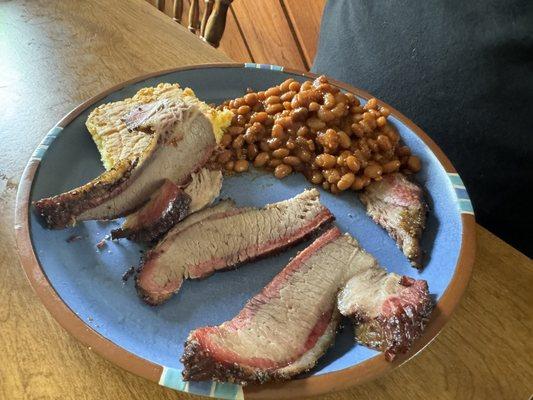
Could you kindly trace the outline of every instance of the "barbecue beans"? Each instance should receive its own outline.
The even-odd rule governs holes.
[[[274,174],[276,178],[281,179],[282,179],[291,174],[293,170],[291,166],[283,163],[275,167]]]
[[[312,112],[318,111],[320,107],[319,103],[315,102],[311,102],[309,105],[308,110]]]
[[[243,105],[238,108],[237,113],[240,115],[245,115],[249,113],[250,111],[250,106],[247,105]]]
[[[282,164],[282,160],[278,159],[273,159],[269,161],[268,166],[273,169]]]
[[[244,144],[244,136],[242,135],[238,135],[233,141],[232,147],[236,150],[242,148],[242,147]]]
[[[217,158],[217,162],[222,165],[227,163],[227,162],[231,160],[233,154],[232,153],[230,150],[224,150],[219,154]]]
[[[290,152],[289,151],[287,148],[281,148],[277,149],[272,152],[272,156],[275,158],[279,158],[280,159],[284,158],[288,156]]]
[[[298,92],[300,89],[300,83],[294,81],[290,83],[289,87],[288,87],[290,91]]]
[[[249,93],[245,95],[244,98],[245,103],[249,106],[253,106],[257,104],[258,100],[257,95],[256,93]]]
[[[375,179],[381,176],[383,171],[382,167],[380,165],[376,164],[370,164],[364,169],[364,173],[368,178]]]
[[[234,165],[234,171],[237,172],[242,172],[247,171],[249,166],[249,162],[247,160],[243,159],[236,161]]]
[[[291,166],[294,167],[299,167],[302,163],[302,162],[299,157],[293,156],[287,156],[283,158],[283,163]]]
[[[313,184],[320,184],[323,182],[324,178],[322,173],[318,171],[313,171],[309,179]]]
[[[324,153],[317,156],[315,160],[315,163],[319,166],[325,169],[329,169],[335,166],[336,160],[336,159],[333,155]]]
[[[390,173],[395,172],[399,170],[401,164],[399,160],[392,160],[382,165],[383,171],[383,173]]]
[[[270,156],[268,152],[261,152],[255,157],[254,162],[254,166],[257,167],[261,167],[265,166],[270,159]]]
[[[279,138],[274,137],[272,138],[267,140],[268,145],[269,149],[274,150],[280,148],[282,145],[283,144],[281,139]]]
[[[220,145],[222,148],[226,148],[232,141],[232,139],[231,135],[226,133],[226,134],[223,135],[221,140]]]
[[[250,160],[254,160],[258,154],[259,152],[256,145],[252,143],[249,143],[247,147],[247,158]]]
[[[323,171],[323,174],[329,184],[336,183],[340,180],[341,176],[338,170],[336,169],[329,169]]]
[[[337,183],[337,187],[341,192],[350,188],[354,182],[355,178],[354,174],[350,172],[343,175]]]
[[[415,156],[410,156],[407,161],[407,168],[411,171],[416,173],[416,172],[420,171],[421,167],[421,162],[419,158]]]
[[[225,165],[225,169],[228,171],[233,171],[235,163],[234,161],[227,161]]]
[[[262,124],[267,120],[268,116],[269,115],[265,112],[264,111],[260,112],[257,112],[252,115],[250,119],[250,123],[257,123],[255,122]]]
[[[389,123],[390,110],[382,106],[373,97],[362,105],[353,93],[344,93],[329,83],[326,77],[322,76],[312,81],[298,82],[291,78],[265,91],[254,92],[250,90],[242,97],[227,101],[219,107],[231,110],[234,114],[231,124],[219,143],[221,150],[216,153],[215,161],[229,171],[240,172],[248,170],[249,164],[272,171],[277,178],[283,179],[294,171],[302,172],[310,182],[334,193],[339,193],[346,190],[361,190],[373,181],[382,179],[383,175],[399,171],[418,172],[422,166],[419,158],[411,154],[410,148],[400,143],[400,137],[394,126]]]
[[[268,97],[265,102],[266,104],[271,105],[280,103],[280,99],[281,100],[279,96],[273,96],[275,95]]]
[[[284,92],[289,91],[290,89],[290,85],[293,81],[294,83],[294,79],[290,78],[286,80],[279,85],[281,91]]]
[[[271,96],[279,96],[281,93],[281,89],[277,86],[275,86],[265,91],[265,97],[267,98]]]
[[[272,103],[274,104],[267,105],[266,109],[267,114],[271,115],[276,114],[284,110],[284,106],[282,104],[278,103]]]

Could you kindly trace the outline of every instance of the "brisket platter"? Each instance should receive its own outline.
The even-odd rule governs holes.
[[[272,380],[288,379],[313,367],[333,341],[339,321],[339,313],[353,318],[356,328],[356,339],[362,343],[385,352],[389,361],[397,353],[407,351],[412,342],[421,334],[433,306],[425,282],[403,278],[395,274],[387,274],[370,254],[361,249],[356,240],[347,234],[342,236],[338,228],[332,228],[323,234],[297,256],[258,294],[250,300],[236,317],[218,326],[198,328],[189,334],[181,361],[184,366],[183,376],[187,380],[216,380],[239,383],[262,383]]]
[[[179,185],[184,184],[192,173],[200,169],[210,156],[215,146],[215,139],[211,122],[194,106],[176,100],[171,102],[163,101],[152,103],[134,109],[123,118],[129,130],[142,130],[150,133],[151,137],[148,145],[143,147],[142,151],[118,162],[109,170],[85,185],[62,194],[40,200],[35,203],[36,210],[42,216],[49,227],[58,228],[74,225],[76,221],[89,220],[113,219],[127,214],[141,207],[163,183],[167,179]]]
[[[359,198],[366,207],[368,215],[378,224],[384,228],[395,241],[414,267],[422,269],[422,260],[423,254],[420,244],[420,239],[426,223],[427,206],[424,198],[422,189],[415,183],[399,172],[384,176],[382,180],[373,182],[363,191],[359,194]]]
[[[268,205],[263,208],[235,208],[219,212],[215,212],[205,209],[201,213],[208,216],[192,224],[188,221],[194,214],[172,228],[156,247],[147,253],[136,281],[139,294],[148,304],[157,305],[166,300],[179,289],[184,279],[196,279],[206,277],[218,270],[228,269],[252,260],[287,248],[297,243],[334,219],[329,210],[320,203],[318,190],[312,188],[291,199]]]
[[[205,278],[214,273],[284,250],[314,235],[314,242],[294,257],[234,318],[217,326],[200,327],[189,333],[181,359],[185,381],[213,380],[241,384],[286,380],[312,368],[334,342],[342,318],[354,325],[354,341],[382,352],[389,362],[399,354],[407,352],[424,331],[434,306],[427,282],[388,272],[349,235],[330,225],[335,216],[321,203],[317,189],[306,190],[293,198],[259,208],[237,206],[231,199],[211,205],[220,193],[222,182],[222,168],[231,173],[248,171],[250,161],[256,167],[267,167],[281,180],[296,170],[304,173],[310,181],[335,194],[347,190],[357,190],[369,216],[389,233],[414,267],[422,268],[421,236],[425,228],[427,209],[422,188],[399,171],[415,173],[421,169],[421,160],[401,144],[399,135],[387,119],[390,111],[371,98],[363,107],[355,95],[341,93],[323,77],[302,84],[291,79],[264,92],[248,92],[244,97],[229,101],[216,110],[198,100],[190,89],[183,90],[175,83],[140,90],[133,98],[98,106],[91,114],[86,124],[101,154],[106,171],[88,183],[67,192],[34,202],[35,209],[50,228],[61,229],[85,220],[105,220],[127,217],[121,227],[111,232],[113,239],[124,238],[152,245],[141,261],[134,283],[139,296],[150,305],[160,305],[179,290],[184,280]],[[277,139],[275,152],[267,153],[263,145]],[[278,95],[291,101],[289,109]]]
[[[167,179],[144,206],[127,217],[122,227],[111,232],[112,239],[125,238],[142,242],[152,242],[157,240],[177,223],[189,215],[211,204],[219,194],[222,183],[222,175],[220,171],[211,171],[205,168],[197,173],[193,173],[190,181],[186,186],[181,187]]]

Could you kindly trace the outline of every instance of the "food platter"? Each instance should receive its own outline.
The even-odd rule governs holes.
[[[108,242],[100,249],[95,245],[120,224],[116,221],[80,223],[73,228],[55,231],[46,229],[32,210],[31,201],[68,190],[90,180],[103,171],[98,153],[84,125],[88,115],[95,106],[131,96],[141,88],[163,82],[176,82],[192,88],[200,99],[215,104],[242,95],[248,87],[260,90],[277,84],[289,77],[302,81],[315,76],[270,65],[248,64],[217,64],[194,66],[150,74],[119,85],[85,102],[57,123],[34,153],[25,170],[17,196],[16,235],[21,262],[29,281],[47,308],[63,327],[94,351],[127,370],[168,387],[195,394],[226,398],[291,398],[295,396],[315,395],[345,388],[376,377],[400,365],[418,352],[436,336],[457,305],[467,285],[473,263],[475,244],[475,223],[472,208],[460,178],[447,158],[431,139],[409,120],[391,107],[391,120],[405,142],[422,161],[423,168],[416,178],[425,189],[430,211],[422,246],[427,255],[426,267],[419,272],[413,270],[392,239],[366,216],[364,209],[353,192],[336,195],[321,191],[322,202],[335,214],[337,226],[352,235],[390,271],[426,280],[437,304],[427,328],[410,352],[389,363],[377,352],[353,343],[351,326],[346,325],[337,336],[335,344],[309,373],[287,382],[242,386],[226,383],[204,382],[184,382],[181,378],[182,365],[179,360],[188,332],[200,326],[215,325],[232,318],[250,298],[260,291],[307,242],[280,254],[250,263],[237,270],[216,274],[208,279],[185,283],[179,294],[162,306],[150,307],[138,299],[132,280],[123,281],[122,276],[132,265],[137,265],[143,247],[128,241]],[[294,174],[280,181],[268,173],[252,170],[225,178],[221,196],[233,198],[241,206],[260,206],[292,197],[311,185],[299,174]],[[331,81],[340,88],[356,94],[362,102],[371,97],[368,93],[339,82]]]

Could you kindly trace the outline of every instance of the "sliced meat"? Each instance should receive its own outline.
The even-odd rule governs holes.
[[[128,214],[144,204],[166,179],[180,185],[186,182],[192,172],[199,170],[205,163],[215,147],[215,140],[211,123],[195,106],[190,106],[178,101],[162,103],[155,108],[135,110],[124,117],[128,128],[146,130],[152,134],[151,142],[145,147],[141,153],[119,162],[111,169],[83,186],[62,194],[35,202],[36,210],[51,228],[61,228],[72,225],[81,220],[112,219]]]
[[[383,177],[381,181],[371,183],[358,197],[366,207],[368,215],[377,223],[385,229],[398,245],[414,267],[421,268],[423,253],[420,246],[420,239],[426,223],[427,206],[421,188],[401,173],[395,173]]]
[[[231,199],[226,199],[219,202],[211,207],[203,209],[188,216],[188,217],[172,228],[172,234],[176,235],[183,231],[184,231],[193,225],[203,221],[208,220],[212,218],[217,218],[222,215],[227,215],[228,213],[238,209],[236,205]]]
[[[204,168],[200,172],[192,174],[190,183],[182,189],[170,180],[166,180],[160,188],[153,194],[148,202],[136,212],[129,215],[121,228],[111,232],[113,239],[126,238],[137,241],[149,242],[156,241],[177,223],[189,215],[213,202],[219,194],[222,183],[222,175],[220,171],[211,171]]]
[[[112,239],[125,238],[140,242],[150,242],[156,240],[166,233],[170,228],[183,219],[189,214],[189,206],[192,200],[183,190],[170,180],[165,180],[161,187],[153,194],[148,202],[141,208],[127,217],[121,228],[111,231],[111,235]]]
[[[223,179],[221,170],[209,170],[204,168],[200,171],[191,175],[191,182],[184,187],[184,192],[191,198],[190,209],[191,214],[196,212],[204,208],[210,204],[219,196]]]
[[[169,229],[174,228],[174,232],[178,232],[184,230],[190,226],[203,220],[207,219],[216,214],[220,214],[237,208],[233,201],[229,200],[223,200],[213,206],[191,214],[187,211],[182,213],[183,217],[181,221],[177,226],[176,223],[169,223]],[[144,241],[148,242],[151,233],[145,226],[143,230],[135,231],[132,230],[129,237],[135,239],[140,238],[139,241]],[[113,238],[124,237],[126,236],[119,236],[125,234],[125,229],[121,228],[112,232]],[[178,196],[183,192],[185,204],[191,204],[190,199],[179,187]],[[165,225],[160,220],[156,228]],[[178,207],[184,204],[177,201]],[[172,215],[167,218],[172,219]],[[172,187],[176,187],[174,184]]]
[[[250,300],[235,318],[218,326],[200,328],[192,331],[188,337],[182,359],[184,367],[183,375],[185,380],[217,380],[242,384],[287,379],[311,368],[333,342],[340,318],[335,303],[338,290],[343,277],[343,268],[337,268],[337,260],[323,255],[336,251],[335,239],[341,234],[336,227],[323,235],[291,261],[261,292]]]
[[[416,281],[386,272],[371,255],[362,250],[357,241],[347,234],[341,235],[336,227],[326,232],[291,261],[259,294],[252,298],[235,318],[218,326],[198,328],[189,334],[181,361],[184,366],[183,376],[187,380],[207,380],[212,379],[237,383],[264,382],[275,379],[286,379],[312,367],[333,340],[337,319],[337,312],[353,318],[356,325],[356,339],[362,343],[385,352],[387,360],[391,360],[397,352],[406,352],[412,343],[420,334],[425,325],[433,306],[425,281]]]
[[[362,344],[377,350],[384,352],[386,359],[391,362],[397,354],[406,353],[410,348],[413,342],[422,334],[433,309],[433,302],[429,293],[427,282],[423,280],[417,280],[387,272],[376,265],[372,268],[359,270],[348,282],[339,294],[338,301],[338,307],[341,314],[352,318],[354,322],[355,339]]]
[[[304,192],[292,199],[269,205],[261,209],[249,208],[240,208],[213,215],[184,229],[179,224],[168,233],[156,247],[147,254],[137,278],[137,285],[140,296],[149,304],[156,305],[166,300],[179,289],[184,279],[194,279],[206,277],[218,270],[223,270],[281,250],[293,245],[307,237],[334,218],[327,208],[320,204],[318,191],[313,189]]]

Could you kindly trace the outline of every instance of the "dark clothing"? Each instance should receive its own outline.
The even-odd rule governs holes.
[[[533,2],[529,0],[486,1],[476,0],[468,2],[453,0],[402,1],[328,0],[323,16],[318,51],[313,68],[314,72],[325,74],[366,90],[398,109],[428,133],[446,153],[464,180],[474,205],[478,222],[531,257],[533,240],[532,227],[533,202],[530,196],[533,180]]]

